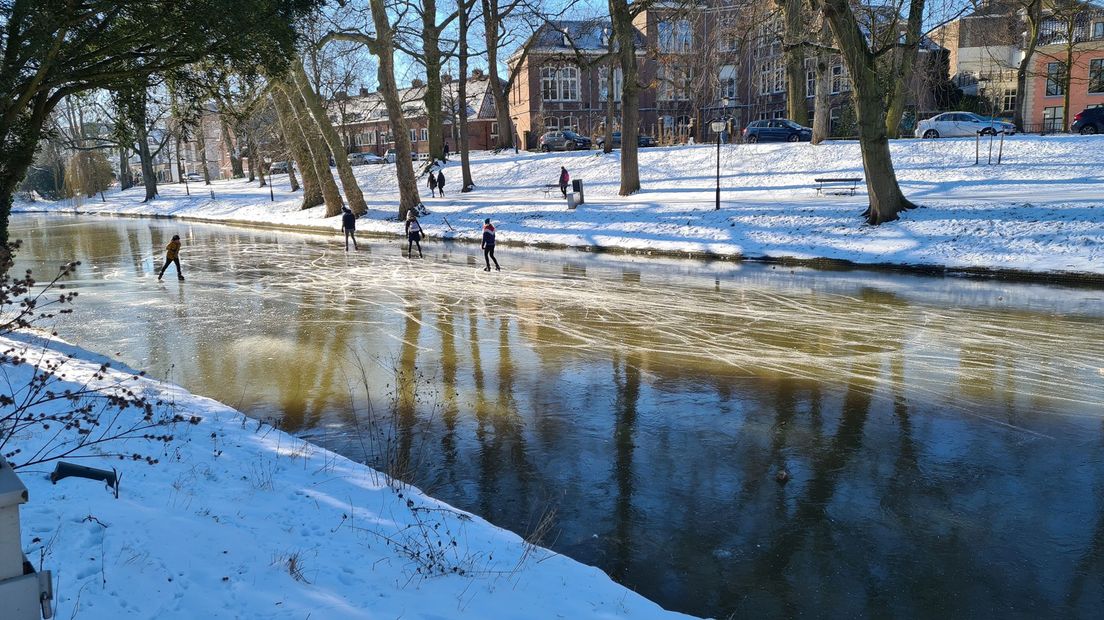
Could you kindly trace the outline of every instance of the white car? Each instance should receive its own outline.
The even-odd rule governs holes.
[[[919,122],[915,131],[915,137],[931,139],[943,137],[971,137],[980,134],[994,134],[1000,132],[1014,135],[1016,128],[1012,123],[986,118],[973,113],[965,112],[947,112]]]
[[[348,156],[349,164],[355,166],[363,165],[382,164],[387,163],[387,159],[371,153],[353,153]]]

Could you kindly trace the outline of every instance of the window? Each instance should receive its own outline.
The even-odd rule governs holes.
[[[831,94],[838,94],[844,92],[848,92],[852,89],[848,73],[843,65],[833,65],[831,68]]]
[[[559,127],[559,119],[556,117],[546,117],[544,120],[545,131],[558,131]]]
[[[599,101],[608,101],[610,87],[609,80],[609,67],[602,67],[598,69],[599,79]],[[619,67],[615,67],[613,74],[614,78],[613,83],[613,100],[620,103],[623,87],[623,70]]]
[[[417,130],[415,129],[410,129],[409,132],[410,136],[410,140],[412,143],[417,141]]]
[[[722,52],[735,53],[739,51],[740,43],[740,29],[738,19],[730,16],[719,21],[717,34],[718,44],[718,51]]]
[[[561,129],[564,131],[578,131],[577,118],[573,116],[567,116],[562,118],[562,122]]]
[[[809,58],[805,60],[806,88],[806,94],[807,98],[815,97],[816,85],[816,58]]]
[[[766,112],[761,112],[759,113],[758,113],[757,117],[759,121],[763,121],[767,120],[770,116],[770,114]],[[763,125],[762,123],[758,123],[757,126],[762,127]]]
[[[1088,93],[1104,93],[1104,59],[1094,59],[1090,61],[1089,69],[1088,88]]]
[[[1043,123],[1045,132],[1059,132],[1064,130],[1063,108],[1059,105],[1054,107],[1048,107],[1044,108]]]
[[[784,92],[785,88],[784,66],[781,58],[776,58],[760,63],[758,72],[759,78],[759,95],[765,95],[781,92]]]
[[[428,136],[428,129],[423,127],[420,131],[420,140],[423,141],[428,141],[429,137]]]
[[[1004,88],[1002,92],[1001,101],[1001,108],[1002,112],[1014,112],[1016,103],[1017,90],[1014,88]]]
[[[1064,85],[1064,64],[1059,62],[1053,62],[1047,64],[1046,96],[1060,96],[1065,94]]]
[[[493,140],[498,137],[498,128],[499,126],[497,122],[492,122],[490,129],[490,136]]]
[[[729,98],[731,100],[736,100],[737,92],[737,69],[735,65],[725,65],[720,68],[719,76],[720,96]]]
[[[689,68],[673,65],[661,65],[657,69],[657,78],[659,89],[658,99],[662,101],[684,101],[689,99],[688,92],[689,83],[692,77]]]
[[[666,53],[682,53],[690,51],[693,43],[693,38],[690,21],[683,19],[677,20],[666,20],[658,23],[659,50]]]
[[[773,114],[774,119],[784,119],[786,114],[784,109],[782,110],[775,110]],[[771,126],[779,127],[783,127],[782,123],[778,123]]]
[[[571,66],[561,66],[559,67],[541,67],[541,85],[542,99],[546,101],[578,101],[579,79],[578,68]]]
[[[1104,21],[1093,22],[1092,37],[1094,39],[1099,39],[1104,38]]]

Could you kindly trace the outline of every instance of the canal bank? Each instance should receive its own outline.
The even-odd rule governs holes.
[[[553,514],[552,550],[594,566],[665,607],[702,616],[860,615],[874,609],[901,616],[967,616],[1062,609],[1067,617],[1086,616],[1097,594],[1100,465],[1095,449],[1104,390],[1102,298],[1098,290],[885,273],[782,268],[738,262],[700,262],[566,251],[512,250],[509,270],[486,278],[468,247],[432,243],[424,261],[404,261],[393,244],[366,242],[359,253],[346,255],[331,237],[160,220],[23,215],[13,219],[14,232],[25,241],[18,267],[45,274],[73,257],[84,263],[68,287],[80,293],[81,315],[57,325],[63,337],[239,410],[358,462],[389,470],[400,462],[409,480],[435,497],[521,534]],[[174,233],[183,236],[186,282],[157,282],[161,248]]]
[[[423,200],[429,212],[420,222],[430,238],[478,242],[484,217],[496,222],[499,244],[726,260],[741,259],[816,266],[830,265],[1022,280],[1098,284],[1104,282],[1104,209],[1099,188],[1104,179],[1084,172],[1104,169],[1104,154],[1092,136],[1009,137],[1007,161],[999,166],[973,166],[973,143],[965,140],[892,141],[898,176],[906,194],[922,207],[902,213],[899,221],[872,228],[861,223],[867,196],[820,195],[810,179],[819,176],[862,176],[857,144],[845,141],[822,145],[731,145],[722,150],[722,209],[714,211],[712,180],[699,172],[713,167],[714,150],[707,146],[641,150],[642,190],[630,196],[617,196],[618,154],[585,153],[498,155],[477,152],[472,159],[476,191]],[[209,186],[162,185],[158,197],[145,204],[142,187],[77,201],[17,203],[16,210],[161,216],[246,225],[275,225],[314,231],[339,231],[340,218],[325,218],[323,207],[299,210],[300,195],[289,192],[286,175],[275,175],[271,187],[260,188],[243,180],[218,181]],[[357,167],[357,177],[369,200],[369,212],[357,221],[359,232],[396,239],[402,236],[393,166]],[[569,210],[557,192],[543,192],[549,170],[557,172],[562,164],[585,183],[587,203]],[[449,163],[443,170],[448,177],[459,174],[458,163]]]

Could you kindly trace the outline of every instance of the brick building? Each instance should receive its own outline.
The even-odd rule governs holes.
[[[1025,123],[1045,132],[1067,131],[1075,114],[1088,107],[1104,105],[1104,10],[1086,4],[1084,10],[1072,15],[1050,15],[1041,23],[1039,44],[1032,58],[1026,95],[1024,115]],[[1066,89],[1064,77],[1068,58],[1073,60],[1069,63],[1069,115],[1065,114]]]

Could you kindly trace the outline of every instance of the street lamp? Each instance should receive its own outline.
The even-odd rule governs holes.
[[[729,98],[725,97],[722,101],[723,105],[723,110],[720,118],[711,122],[711,130],[716,134],[716,182],[715,205],[715,210],[720,210],[720,179],[719,175],[720,161],[720,153],[721,137],[727,126],[727,108],[729,104]]]

